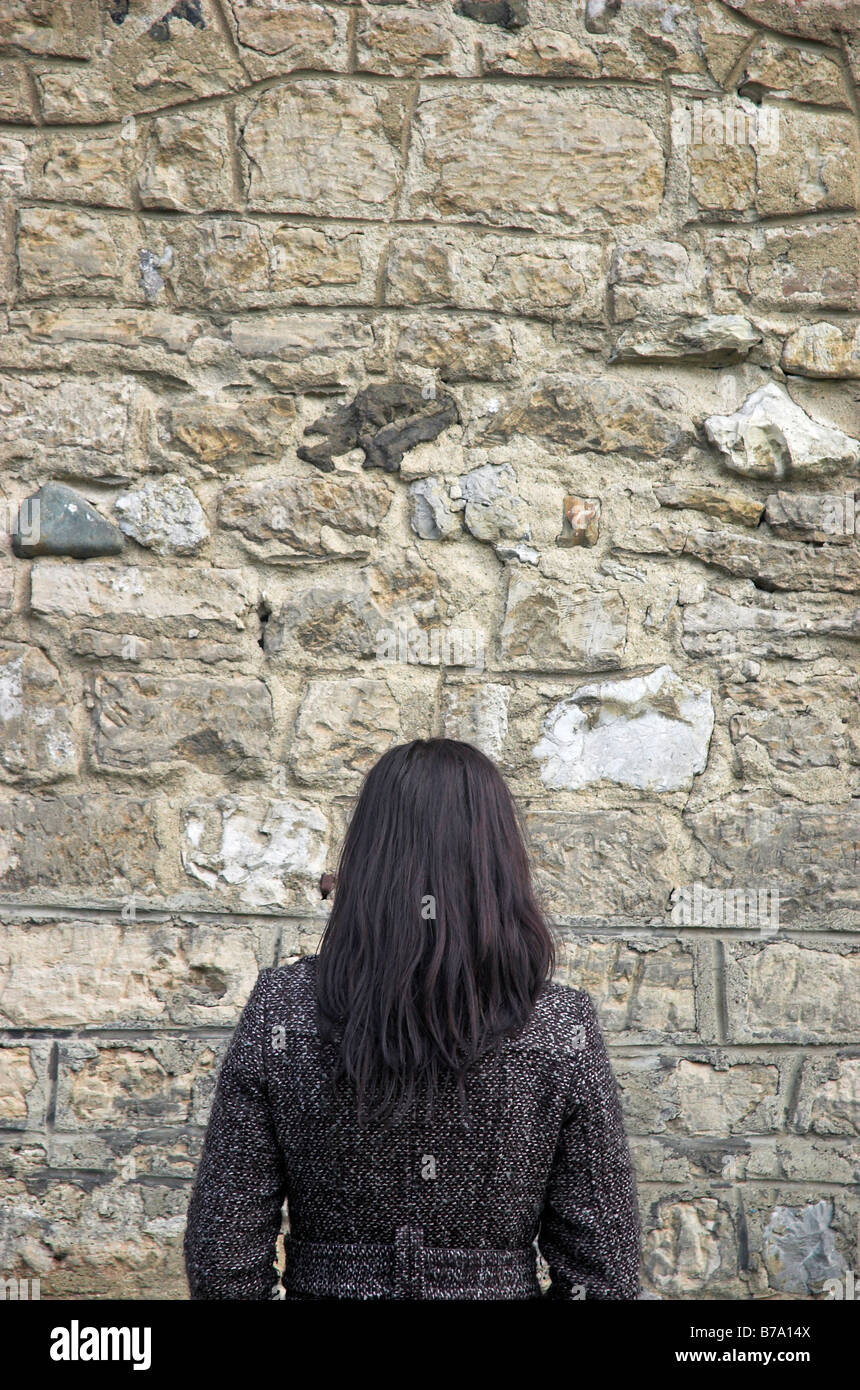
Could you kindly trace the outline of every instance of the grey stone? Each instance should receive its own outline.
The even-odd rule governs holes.
[[[542,898],[555,920],[576,923],[583,921],[611,921],[623,927],[633,922],[665,922],[665,906],[673,885],[684,872],[675,852],[679,819],[658,807],[586,808],[562,812],[535,805],[527,811],[526,824]],[[607,957],[618,963],[601,983],[598,991],[613,1013],[617,1005],[618,1026],[624,1027],[625,1003],[630,1001],[629,985],[637,972],[633,962],[649,964],[649,951],[615,940],[606,942]],[[695,1013],[690,952],[673,942],[666,953],[687,963],[677,974],[684,978],[671,1014],[673,1027],[695,1028]],[[596,943],[584,952],[583,964],[590,973],[604,958]],[[642,1026],[659,1028],[657,1006],[639,1016]],[[655,947],[654,984],[662,973],[658,962],[665,958]],[[613,971],[628,984],[623,992],[613,978]],[[664,972],[664,979],[675,978],[674,971]],[[576,941],[568,941],[568,955]]]
[[[38,555],[66,555],[80,558],[119,553],[123,547],[122,532],[94,508],[80,493],[63,484],[51,482],[46,484],[20,504],[17,522],[12,534],[12,547],[15,554],[23,558]]]
[[[472,470],[456,480],[451,489],[451,496],[462,507],[469,505],[487,506],[509,495],[511,490],[516,484],[516,477],[510,464],[498,465],[487,464]]]
[[[716,1136],[766,1134],[783,1128],[786,1096],[780,1097],[780,1069],[777,1063],[763,1060],[737,1061],[728,1066],[719,1053],[708,1051],[688,1057],[669,1058],[646,1054],[620,1059],[616,1064],[625,1117],[630,1128],[649,1134],[663,1133]]]
[[[771,1214],[763,1235],[762,1254],[772,1285],[780,1291],[805,1295],[822,1291],[825,1280],[841,1276],[846,1268],[846,1262],[836,1248],[834,1234],[830,1227],[834,1212],[832,1202],[823,1200],[802,1208],[776,1207]]]
[[[612,17],[618,13],[621,7],[622,0],[587,0],[585,15],[585,27],[588,32],[598,34],[604,34],[610,31]]]
[[[736,577],[752,580],[762,589],[777,590],[859,592],[860,588],[860,557],[853,547],[835,546],[811,546],[755,534],[741,534],[725,529],[684,526],[667,520],[658,522],[643,532],[619,536],[614,547],[619,553],[689,556]]]
[[[749,786],[762,775],[774,780],[779,771],[800,771],[807,768],[835,768],[852,760],[851,732],[860,725],[856,680],[832,675],[827,680],[811,678],[805,682],[775,679],[747,681],[738,686],[726,683],[723,710],[745,784]]]
[[[527,506],[517,489],[517,480],[513,468],[507,464],[499,466],[487,464],[463,475],[451,485],[450,495],[454,509],[462,509],[467,530],[477,539],[493,544],[501,558],[514,558],[531,563],[537,562],[537,553],[530,545],[522,544],[531,540]]]
[[[455,13],[480,23],[497,25],[510,30],[521,28],[528,23],[528,0],[456,0],[453,7]]]
[[[460,520],[451,504],[451,499],[437,478],[417,479],[409,488],[411,511],[410,521],[413,531],[423,539],[442,540],[460,534],[462,530]]]
[[[856,865],[860,847],[860,815],[854,803],[844,804],[823,802],[811,804],[748,793],[733,793],[708,806],[689,810],[685,818],[694,836],[710,855],[709,883],[717,887],[725,885],[775,886],[779,890],[780,922],[810,923],[817,928],[844,920],[850,923],[860,904]],[[769,1006],[769,1022],[762,1022],[762,1037],[770,1026],[796,1041],[796,1032],[786,1005],[789,981],[803,979],[793,968],[793,962],[786,958],[780,973],[778,956],[773,958],[769,975],[774,991]],[[834,986],[823,984],[829,964],[826,955],[820,959],[822,995],[817,1005],[810,994],[810,1013],[820,1015],[822,1031],[826,1027],[825,1013],[839,1008]],[[850,1025],[843,1030],[850,1037]]]
[[[793,1127],[797,1130],[827,1136],[838,1135],[856,1138],[860,1133],[860,1057],[852,1056],[836,1057],[825,1055],[805,1059],[802,1068],[800,1089],[794,1114]]]
[[[159,852],[155,807],[150,799],[83,792],[50,796],[20,795],[0,805],[0,888],[7,892],[49,892],[116,895],[132,890],[149,891],[159,880]]]
[[[857,605],[836,601],[829,595],[805,595],[801,600],[795,595],[762,592],[749,584],[749,591],[734,598],[724,594],[712,594],[683,608],[682,646],[687,654],[695,657],[722,656],[734,653],[772,658],[806,660],[832,653],[834,639],[857,640],[860,636],[860,610]]]
[[[446,688],[444,719],[446,737],[472,743],[492,758],[498,758],[502,755],[508,731],[508,712],[511,690],[509,686],[493,682],[483,682],[479,685],[453,685]]]

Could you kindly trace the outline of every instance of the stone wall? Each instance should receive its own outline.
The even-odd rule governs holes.
[[[316,883],[333,861],[360,773],[392,742],[440,732],[477,742],[498,760],[524,807],[543,895],[563,938],[561,977],[591,990],[614,1055],[641,1186],[647,1290],[662,1298],[819,1297],[857,1263],[860,1099],[860,723],[858,719],[860,392],[860,6],[856,0],[455,0],[413,4],[214,0],[5,0],[0,13],[0,443],[6,540],[0,560],[0,901],[0,1221],[0,1273],[40,1280],[42,1297],[183,1297],[183,1214],[220,1057],[259,968],[313,950],[325,915]]]

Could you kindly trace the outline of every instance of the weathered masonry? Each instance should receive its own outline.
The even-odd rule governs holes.
[[[613,1051],[641,1186],[647,1290],[662,1298],[816,1296],[857,1268],[860,1206],[860,553],[855,502],[860,476],[859,0],[462,0],[404,4],[298,0],[5,0],[0,18],[0,449],[5,539],[0,564],[0,1276],[40,1281],[41,1296],[183,1297],[183,1215],[220,1056],[259,968],[313,949],[325,917],[317,879],[333,860],[361,771],[392,742],[440,731],[476,742],[499,761],[524,807],[543,895],[563,938],[563,977],[591,990]]]

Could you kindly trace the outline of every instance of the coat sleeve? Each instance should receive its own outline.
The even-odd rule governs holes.
[[[265,1066],[266,988],[269,971],[261,970],[223,1060],[188,1210],[184,1243],[185,1267],[192,1300],[271,1300],[277,1276],[273,1264],[282,1206],[286,1193],[286,1175],[268,1103]]]
[[[549,1267],[551,1284],[544,1297],[551,1299],[636,1300],[640,1292],[640,1226],[635,1180],[622,1119],[617,1086],[591,998],[584,991],[573,1059],[574,1077],[546,1192],[537,1244]]]

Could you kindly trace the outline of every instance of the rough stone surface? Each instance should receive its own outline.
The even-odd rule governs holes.
[[[301,783],[340,787],[358,785],[362,773],[394,742],[405,741],[405,719],[415,719],[420,711],[401,711],[390,681],[357,677],[341,681],[311,680],[297,715],[290,754],[294,772]]]
[[[691,1196],[684,1198],[665,1197],[652,1208],[651,1223],[643,1255],[649,1281],[658,1297],[687,1299],[701,1297],[706,1288],[712,1296],[727,1296],[737,1277],[736,1233],[730,1213],[717,1198]]]
[[[62,1044],[55,1115],[62,1130],[121,1129],[131,1126],[198,1124],[211,1102],[213,1071],[223,1052],[219,1043],[152,1038],[142,1042],[100,1038],[94,1041],[72,1041]]]
[[[204,513],[199,502],[189,487],[179,479],[164,480],[146,480],[139,489],[119,495],[114,505],[119,518],[119,529],[143,546],[160,555],[197,553],[208,537],[209,532]]]
[[[222,527],[239,531],[250,553],[271,563],[294,561],[298,559],[319,560],[328,556],[356,558],[369,554],[372,541],[391,504],[391,495],[385,484],[361,477],[350,480],[295,477],[267,479],[260,482],[231,484],[222,491],[219,501],[219,520]]]
[[[736,793],[713,806],[691,809],[688,818],[692,833],[710,855],[709,877],[716,886],[734,883],[741,874],[754,885],[778,884],[781,920],[799,922],[815,910],[821,924],[850,922],[859,897],[853,866],[860,835],[860,822],[853,807],[823,802],[803,803],[792,798],[739,801]],[[826,971],[831,964],[837,973],[844,973],[844,961],[830,959],[815,951],[811,960]],[[791,958],[778,953],[768,958],[771,967]],[[779,988],[797,980],[786,968]],[[830,992],[820,1002],[825,1011],[835,1002]],[[774,995],[771,1008],[782,1008],[781,1000]]]
[[[662,507],[681,510],[687,508],[715,516],[724,521],[737,522],[752,527],[759,525],[764,509],[761,502],[738,491],[710,486],[698,486],[679,484],[666,484],[655,489],[656,496]]]
[[[0,989],[0,1013],[4,1026],[32,1027],[35,1022],[52,1027],[109,1026],[142,1026],[159,1020],[178,1025],[196,1022],[215,1026],[231,1023],[233,1010],[253,983],[264,948],[251,928],[186,927],[170,923],[152,924],[109,923],[82,920],[26,926],[15,922],[2,930],[3,983]]]
[[[54,890],[75,895],[120,896],[136,889],[144,889],[158,883],[160,856],[154,805],[146,799],[101,793],[95,796],[70,793],[48,797],[21,795],[2,803],[0,810],[0,885],[5,893],[36,893]]]
[[[714,415],[704,422],[709,440],[719,449],[728,468],[744,476],[781,479],[795,473],[808,475],[840,469],[855,471],[860,467],[860,440],[813,419],[773,382],[752,394],[736,414],[727,416]]]
[[[724,315],[685,320],[659,328],[628,328],[617,338],[610,361],[634,361],[638,360],[658,362],[684,361],[720,364],[743,359],[760,340],[760,336],[749,322],[740,315]]]
[[[694,1001],[693,978],[694,963],[689,945],[679,942],[634,935],[607,938],[582,936],[577,933],[562,937],[561,978],[566,981],[578,978],[602,1006],[607,1032],[619,1041],[640,1033],[654,1038],[661,1032],[676,1041],[691,1041],[698,1033]],[[588,847],[590,827],[586,821],[586,852]],[[582,856],[588,866],[588,852]]]
[[[250,208],[291,213],[382,217],[392,212],[401,170],[399,140],[403,119],[401,97],[373,85],[315,78],[271,88],[256,97],[242,125],[238,146],[246,168],[248,202]]]
[[[327,438],[325,443],[298,449],[298,457],[327,471],[333,470],[335,456],[344,454],[357,447],[363,448],[366,468],[379,467],[389,472],[397,470],[404,453],[418,444],[430,441],[459,418],[456,403],[448,393],[442,393],[437,400],[435,391],[428,397],[414,386],[404,382],[380,387],[372,386],[359,393],[349,406],[330,413],[306,428],[305,434],[322,434]]]
[[[23,461],[32,459],[34,451],[40,451],[40,467],[48,467],[62,474],[103,478],[122,476],[124,451],[129,444],[136,388],[130,380],[87,381],[61,380],[47,372],[32,377],[0,379],[0,417],[3,423],[0,457],[8,469],[21,471]]]
[[[833,1216],[833,1204],[824,1200],[801,1209],[778,1207],[773,1211],[764,1234],[763,1259],[775,1288],[790,1294],[804,1294],[815,1288],[823,1288],[826,1280],[844,1273],[846,1266],[844,1259],[837,1250],[831,1224]]]
[[[668,791],[690,786],[694,776],[704,770],[714,719],[710,691],[684,684],[670,667],[662,667],[648,674],[582,686],[550,712],[545,722],[543,735],[533,754],[542,763],[541,778],[548,787],[578,789],[605,779],[619,784],[652,791]]]
[[[464,475],[453,485],[451,492],[454,508],[462,509],[466,529],[477,539],[491,543],[501,558],[514,558],[537,562],[538,555],[529,544],[516,544],[530,542],[531,536],[527,508],[518,492],[516,478],[510,466],[485,465]]]
[[[246,576],[240,570],[206,569],[173,572],[130,565],[124,567],[104,565],[73,566],[61,562],[41,561],[34,565],[31,577],[31,607],[35,613],[54,614],[65,618],[133,615],[153,619],[179,615],[200,621],[219,619],[238,620],[248,608],[252,591]]]
[[[327,821],[320,810],[309,802],[296,799],[274,801],[261,805],[236,796],[209,801],[199,799],[188,804],[184,811],[184,846],[181,860],[187,874],[221,897],[227,896],[243,907],[283,907],[295,902],[307,904],[318,898],[318,880],[325,866]]]
[[[188,454],[206,470],[221,470],[271,457],[279,457],[281,452],[280,433],[295,417],[295,404],[289,397],[265,397],[234,402],[217,399],[192,399],[159,412],[157,420],[160,439],[165,447]]]
[[[451,500],[440,482],[434,478],[418,479],[410,486],[411,516],[411,526],[416,535],[426,540],[439,540],[460,534],[462,529],[459,517],[451,504]]]
[[[189,762],[211,770],[247,777],[260,773],[268,755],[273,727],[271,695],[263,681],[242,678],[224,680],[194,675],[160,677],[141,674],[99,675],[93,682],[94,757],[103,768],[118,771],[156,772],[175,763]]]
[[[853,1034],[858,1007],[857,978],[860,962],[857,950],[847,946],[838,946],[834,952],[785,941],[754,945],[731,945],[728,964],[731,1037],[739,1041],[757,1040],[766,1034],[769,1038],[846,1043]]]
[[[0,725],[3,729],[0,747],[0,777],[9,782],[49,782],[76,774],[79,766],[78,736],[58,671],[38,647],[21,644],[0,645]]]
[[[490,757],[498,760],[502,755],[507,735],[510,688],[500,683],[484,683],[480,685],[458,685],[449,687],[446,693],[446,704],[444,719],[446,737],[462,740],[478,747]]]
[[[681,522],[659,522],[644,532],[618,537],[615,548],[624,553],[689,556],[730,575],[751,580],[764,590],[857,592],[860,588],[860,558],[855,550],[839,546],[817,547],[772,539],[766,535],[734,533],[728,530],[685,525]],[[844,498],[833,499],[832,507],[845,509]]]
[[[620,593],[609,591],[599,594],[566,589],[533,577],[527,572],[513,572],[509,582],[504,620],[500,633],[501,650],[506,663],[515,668],[526,668],[603,670],[620,666],[625,648],[628,614]]]
[[[745,58],[743,75],[738,83],[738,92],[756,101],[767,95],[843,107],[848,104],[844,79],[837,55],[809,49],[792,47],[764,34]]]
[[[818,543],[853,544],[857,525],[854,492],[843,495],[781,492],[768,496],[764,511],[765,520],[773,532],[787,538]]]
[[[412,217],[465,220],[555,230],[642,220],[655,215],[663,189],[664,170],[658,137],[647,121],[577,89],[524,88],[499,82],[481,92],[435,86],[420,95],[415,114],[403,209]],[[498,191],[503,185],[506,191],[504,205],[499,202]]]
[[[799,328],[787,338],[783,349],[781,363],[785,373],[813,378],[860,379],[860,324],[855,329],[822,321]]]
[[[615,378],[599,377],[575,377],[559,373],[541,379],[526,391],[522,400],[514,401],[498,422],[487,425],[486,436],[489,440],[507,441],[519,434],[576,450],[589,450],[599,453],[624,453],[636,457],[658,457],[665,453],[675,453],[686,442],[688,430],[676,409],[678,402],[670,388],[640,388]]]
[[[497,760],[521,806],[541,901],[557,927],[557,978],[592,991],[618,1076],[640,1185],[646,1295],[664,1299],[813,1299],[857,1264],[860,767],[858,510],[860,341],[859,0],[366,0],[9,0],[0,7],[0,621],[0,1276],[42,1279],[42,1298],[182,1299],[184,1210],[224,1048],[259,969],[315,951],[329,910],[318,880],[333,869],[361,775],[394,742],[443,734],[471,742]],[[763,924],[727,911],[766,893],[779,912]],[[29,498],[58,503],[37,538]],[[698,893],[708,917],[677,915]]]

